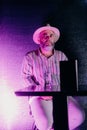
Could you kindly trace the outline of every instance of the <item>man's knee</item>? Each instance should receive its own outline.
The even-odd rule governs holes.
[[[75,110],[74,108],[72,115],[70,112],[69,114],[68,118],[69,116],[69,129],[72,130],[79,126],[84,122],[85,118],[85,113],[82,109],[76,108]]]
[[[77,121],[78,127],[80,125],[84,122],[85,118],[85,114],[84,110],[80,110],[82,109],[78,110],[77,117]]]

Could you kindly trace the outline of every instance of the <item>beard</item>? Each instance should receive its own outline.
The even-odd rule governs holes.
[[[44,49],[46,51],[52,51],[54,47],[55,46],[50,45],[52,46],[45,46]]]
[[[40,46],[43,50],[48,51],[52,51],[54,48],[55,44],[50,45],[40,44]]]

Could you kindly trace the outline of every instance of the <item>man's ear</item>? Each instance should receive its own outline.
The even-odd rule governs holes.
[[[54,43],[58,42],[57,41],[57,39],[59,39],[57,35],[54,35]]]
[[[54,43],[56,43],[56,35],[54,35]]]

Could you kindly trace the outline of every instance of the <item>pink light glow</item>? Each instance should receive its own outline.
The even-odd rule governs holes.
[[[2,87],[0,97],[0,111],[1,111],[4,122],[6,122],[7,126],[7,129],[10,129],[10,125],[11,125],[14,119],[17,114],[17,101],[15,96],[13,92],[9,91],[8,86],[7,88],[6,83],[3,79],[2,82],[0,84]]]
[[[28,111],[29,111],[27,99],[26,97],[24,98],[25,97],[20,98],[15,95],[14,94],[15,91],[19,89],[21,89],[21,75],[20,77],[21,71],[21,66],[24,54],[29,51],[29,49],[31,50],[36,47],[35,45],[31,44],[33,42],[29,39],[31,38],[31,34],[30,33],[27,35],[22,34],[21,31],[18,31],[18,28],[15,27],[15,28],[9,24],[2,23],[0,32],[0,130],[18,130],[16,129],[25,130],[32,126],[31,125],[32,123],[30,122],[31,118],[29,115]],[[31,32],[30,30],[29,32]]]

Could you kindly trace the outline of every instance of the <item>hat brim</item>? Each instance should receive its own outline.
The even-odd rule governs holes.
[[[39,38],[39,34],[43,31],[46,30],[50,30],[54,32],[55,34],[55,40],[53,41],[57,42],[60,36],[60,32],[58,28],[53,27],[49,26],[45,26],[41,27],[34,32],[33,36],[33,40],[36,44],[40,44]]]

